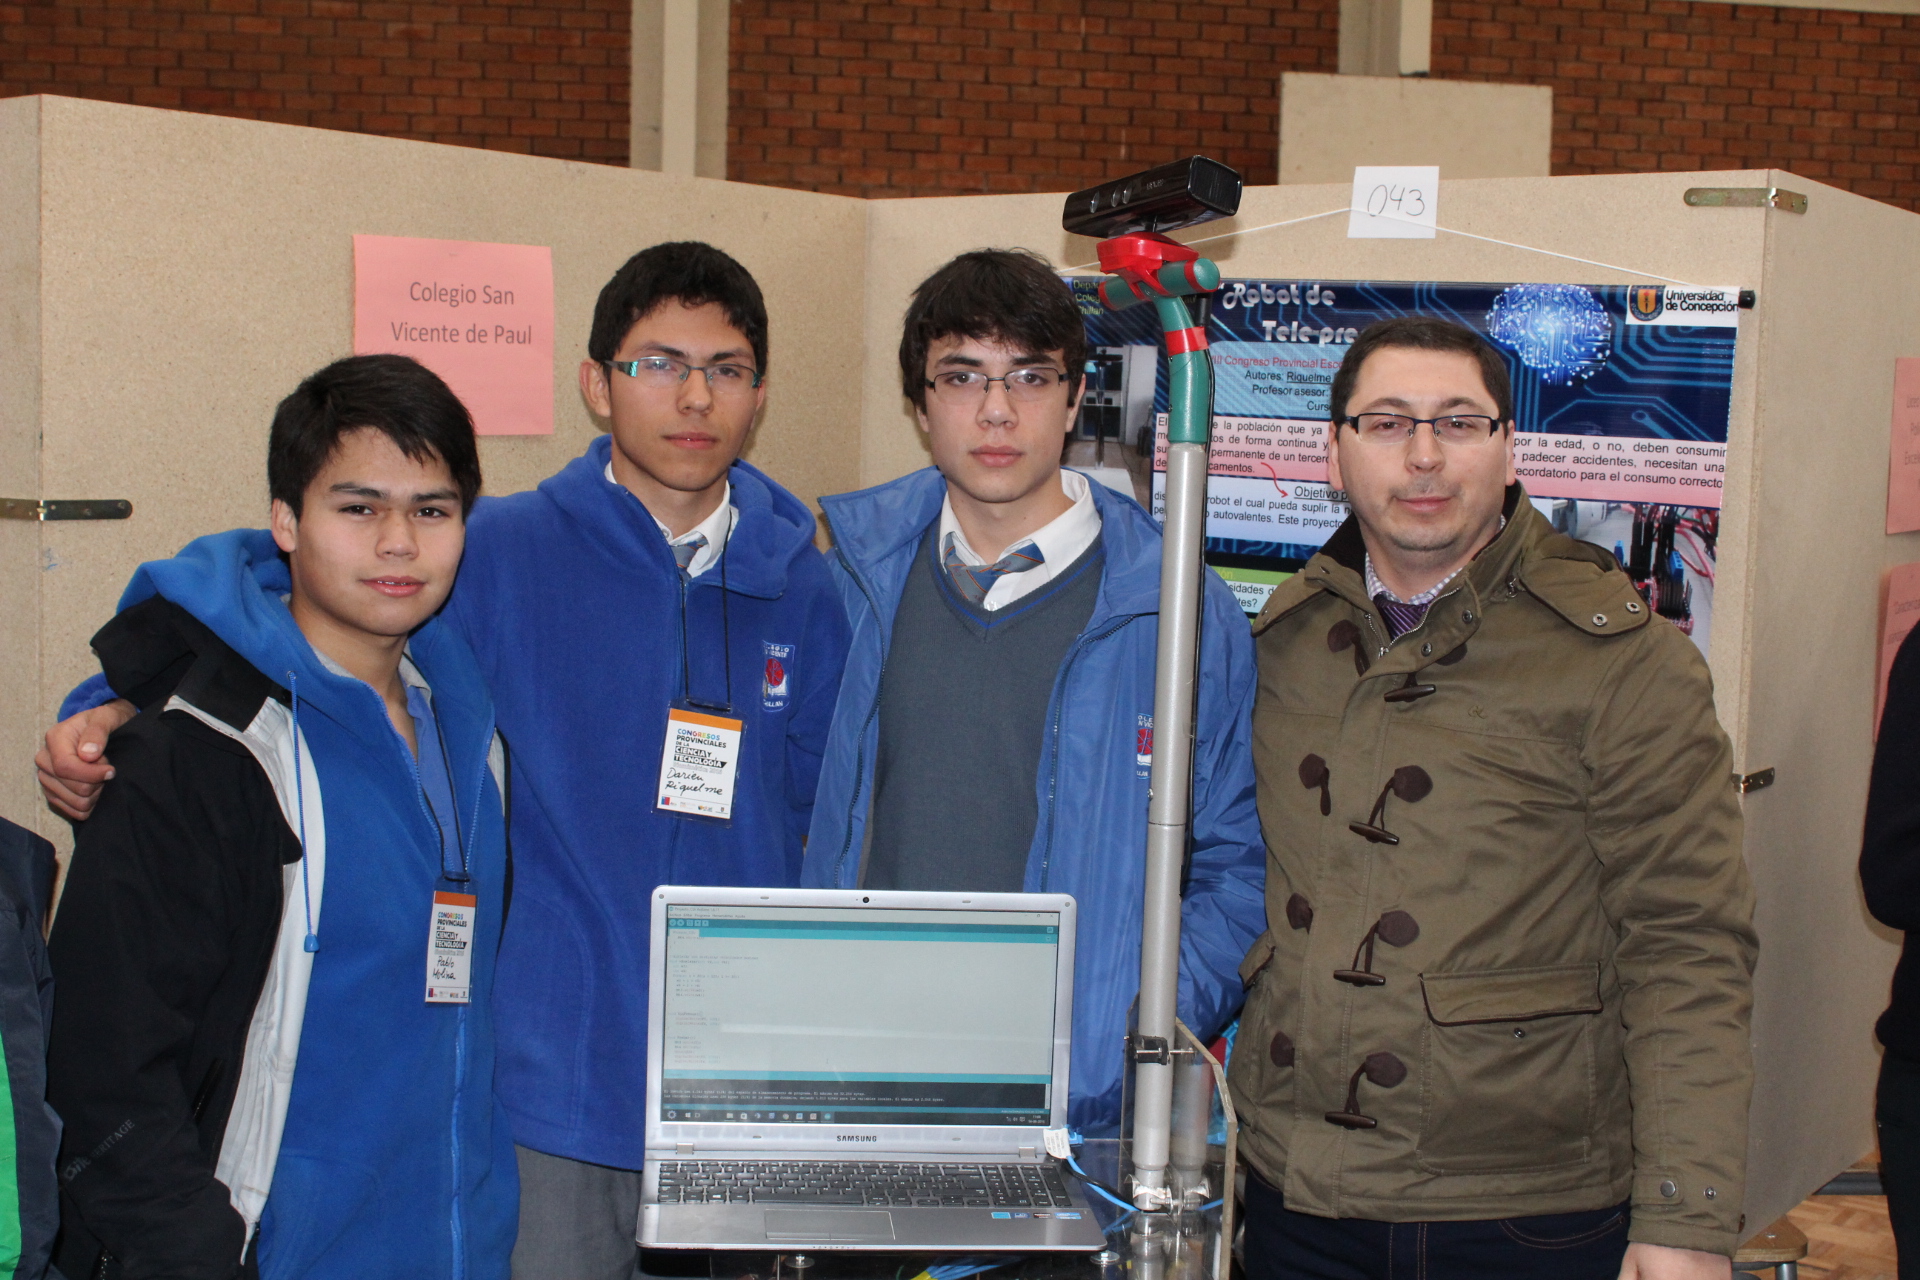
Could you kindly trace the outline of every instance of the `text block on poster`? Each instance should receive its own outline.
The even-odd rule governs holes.
[[[1920,620],[1920,562],[1893,567],[1888,573],[1885,590],[1874,721],[1876,737],[1886,697],[1890,671],[1901,645]]]
[[[355,354],[394,353],[411,356],[442,377],[468,407],[480,435],[552,434],[554,428],[553,403],[554,294],[550,247],[355,234]]]
[[[1920,530],[1920,358],[1896,358],[1891,425],[1890,464],[1886,532],[1890,534]]]

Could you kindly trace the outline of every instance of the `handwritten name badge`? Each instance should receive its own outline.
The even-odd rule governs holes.
[[[656,809],[722,819],[730,818],[744,721],[686,710],[669,709]]]
[[[477,896],[437,890],[434,895],[431,913],[427,959],[426,998],[427,1003],[465,1004],[470,1002],[472,953],[477,911]]]

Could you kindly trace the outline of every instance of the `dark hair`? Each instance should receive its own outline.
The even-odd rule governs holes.
[[[332,457],[343,435],[362,428],[381,431],[407,457],[421,463],[434,458],[445,463],[459,492],[463,514],[469,514],[483,484],[472,419],[466,407],[441,378],[408,356],[376,353],[340,359],[306,378],[276,409],[270,433],[268,475],[270,495],[300,515],[306,490]]]
[[[1088,354],[1085,325],[1070,289],[1043,257],[1026,249],[985,249],[961,254],[936,271],[916,288],[905,318],[899,353],[904,392],[917,408],[925,409],[926,358],[936,340],[955,337],[995,341],[1033,353],[1062,351],[1070,397],[1077,400]]]
[[[768,365],[766,309],[761,291],[753,276],[731,256],[706,243],[688,241],[657,244],[634,255],[615,273],[598,295],[588,345],[588,357],[603,364],[612,360],[632,327],[668,300],[692,307],[718,303],[730,324],[748,339],[757,369],[764,374]]]
[[[1470,328],[1453,321],[1425,315],[1409,315],[1378,321],[1362,330],[1345,355],[1332,383],[1329,410],[1335,428],[1347,421],[1346,407],[1363,362],[1380,348],[1405,348],[1466,354],[1478,360],[1484,385],[1494,401],[1502,425],[1514,419],[1510,375],[1504,358],[1485,338]]]

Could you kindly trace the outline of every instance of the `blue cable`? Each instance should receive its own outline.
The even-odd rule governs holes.
[[[292,708],[294,759],[294,780],[296,791],[300,843],[302,852],[301,867],[306,929],[303,949],[310,954],[318,951],[319,943],[312,918],[309,870],[310,863],[304,819],[304,782],[301,764],[301,737],[299,723],[299,699],[297,691],[297,675],[289,670],[288,675]]]

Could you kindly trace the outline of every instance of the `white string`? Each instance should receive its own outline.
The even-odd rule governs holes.
[[[1656,272],[1645,271],[1473,233],[1435,225],[1434,229],[1439,232],[1603,268],[1641,278],[1650,278],[1690,287],[1702,287],[1693,282],[1666,276]],[[1353,212],[1348,208],[1343,208],[1249,228],[1232,230],[1185,242],[1189,246],[1236,236],[1247,236],[1258,232]],[[1377,216],[1416,225],[1428,225],[1414,220],[1383,213]],[[1069,272],[1085,270],[1100,265],[1096,262],[1064,268]]]
[[[1455,235],[1584,264],[1592,265],[1642,278],[1652,278],[1689,287],[1701,287],[1690,281],[1676,279],[1653,272],[1640,270],[1535,247],[1444,227],[1436,227],[1436,230]]]

